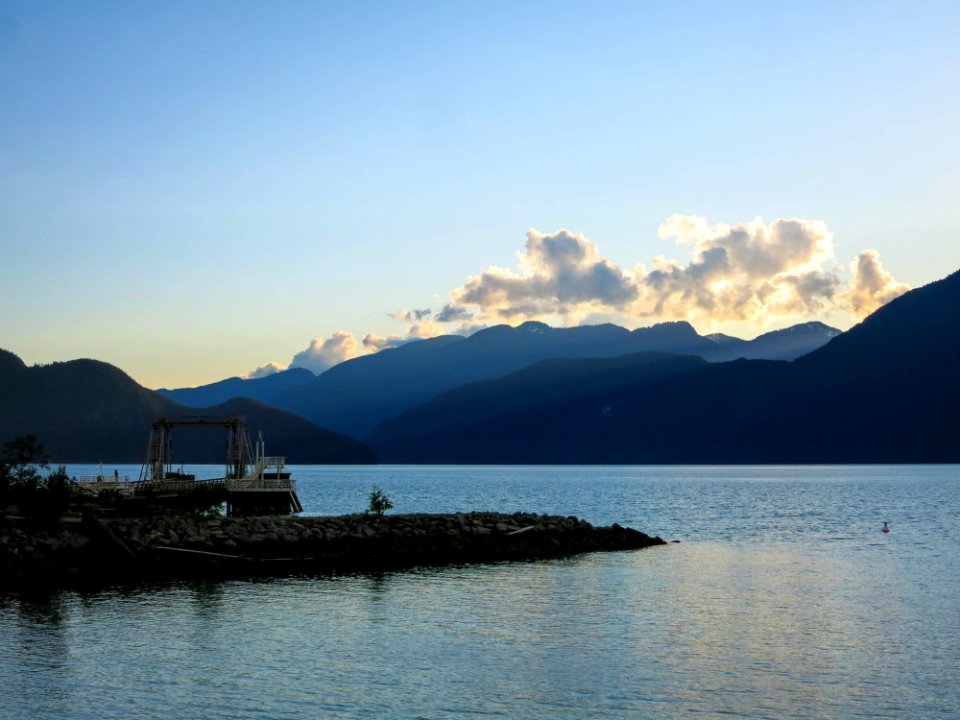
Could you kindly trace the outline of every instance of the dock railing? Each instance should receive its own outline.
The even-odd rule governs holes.
[[[97,475],[95,476],[80,476],[75,479],[75,487],[78,492],[87,495],[98,496],[102,492],[112,492],[124,496],[134,496],[138,483],[132,481],[128,475],[122,476],[115,476]]]
[[[227,491],[260,492],[295,491],[295,483],[290,477],[283,477],[284,473],[285,457],[275,456],[260,457],[255,466],[242,478],[227,478],[226,487]],[[268,477],[271,473],[275,477]]]

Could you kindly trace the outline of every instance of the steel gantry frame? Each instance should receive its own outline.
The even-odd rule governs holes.
[[[148,443],[147,460],[141,471],[140,481],[158,481],[167,480],[173,474],[172,465],[172,448],[173,428],[178,427],[226,427],[228,436],[224,476],[226,480],[240,480],[247,474],[248,466],[254,463],[246,421],[242,415],[225,418],[205,417],[159,418],[153,423]]]

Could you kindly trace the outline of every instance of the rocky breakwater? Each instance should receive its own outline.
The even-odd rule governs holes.
[[[0,586],[19,586],[43,583],[61,585],[76,582],[112,582],[160,577],[217,576],[237,577],[299,573],[321,573],[514,560],[547,559],[595,551],[632,550],[665,543],[662,539],[620,526],[596,527],[579,518],[531,514],[459,513],[376,516],[219,518],[205,519],[186,516],[157,516],[107,519],[90,516],[40,528],[10,522],[0,525]]]

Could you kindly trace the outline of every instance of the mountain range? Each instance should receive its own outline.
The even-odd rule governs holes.
[[[158,417],[215,416],[244,415],[254,436],[260,430],[269,451],[296,463],[341,463],[372,462],[375,458],[367,446],[351,438],[322,429],[299,417],[253,400],[238,398],[200,410],[185,407],[141,386],[119,369],[106,363],[85,359],[28,367],[15,354],[0,349],[0,444],[26,434],[36,435],[54,462],[98,462],[125,463],[143,461],[151,425]],[[224,454],[224,433],[206,429],[176,430],[175,455],[181,462],[223,462]]]
[[[370,439],[383,462],[474,463],[788,463],[959,462],[960,454],[960,272],[902,296],[820,348],[792,362],[747,360],[719,363],[694,362],[674,356],[633,355],[612,360],[570,360],[541,363],[493,381],[458,388],[379,426]]]
[[[692,354],[714,362],[738,358],[793,359],[823,345],[841,332],[816,321],[764,334],[748,342],[727,336],[700,336],[688,322],[669,322],[631,331],[611,324],[556,329],[539,322],[527,322],[517,327],[503,325],[487,328],[469,337],[447,336],[412,342],[397,348],[348,360],[315,377],[293,370],[256,380],[231,379],[196,388],[157,391],[181,403],[200,405],[245,395],[298,414],[325,428],[363,439],[380,424],[449,390],[473,382],[495,379],[539,361],[554,358],[611,358],[646,351]],[[272,387],[283,388],[271,395]]]
[[[157,393],[187,407],[200,408],[214,406],[239,397],[245,397],[269,404],[277,395],[286,390],[300,386],[310,382],[316,377],[311,371],[303,368],[292,368],[264,377],[249,379],[234,377],[198,387],[171,389],[157,389]]]
[[[270,451],[285,454],[291,462],[370,462],[374,457],[370,447],[345,434],[366,438],[382,462],[422,463],[787,463],[960,462],[960,272],[898,297],[844,334],[814,322],[746,341],[724,335],[699,336],[688,323],[667,323],[631,332],[613,325],[557,329],[536,322],[489,328],[470,337],[442,336],[344,362],[318,376],[297,370],[257,380],[232,379],[186,393],[191,402],[227,401],[204,409],[192,409],[138,385],[118,368],[88,359],[28,368],[15,354],[0,350],[0,443],[29,432],[38,436],[56,460],[74,462],[132,462],[142,457],[150,424],[159,416],[244,414],[254,432],[261,428]],[[205,455],[196,461],[218,461],[224,441],[220,437],[177,445]],[[268,399],[281,410],[249,397],[230,397],[235,391]]]

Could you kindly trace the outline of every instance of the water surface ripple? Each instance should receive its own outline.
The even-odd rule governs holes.
[[[397,573],[243,582],[172,584],[36,597],[0,597],[0,716],[9,720],[107,718],[634,718],[956,718],[960,703],[960,467],[399,467],[294,468],[308,514],[357,512],[374,484],[382,488],[400,512],[444,512],[480,509],[576,514],[600,525],[617,521],[682,543],[637,552],[598,554],[558,561],[425,569]],[[886,536],[878,531],[886,519],[894,530]]]

